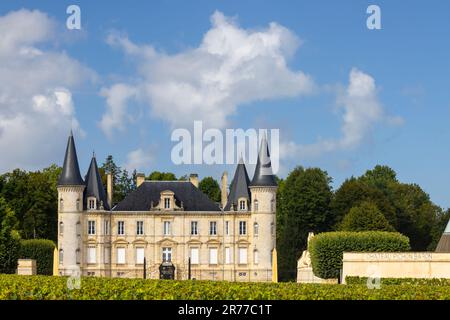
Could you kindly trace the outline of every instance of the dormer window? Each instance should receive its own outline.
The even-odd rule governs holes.
[[[170,198],[164,198],[164,209],[170,209]]]
[[[96,201],[97,202],[95,197],[88,197],[87,202],[88,210],[93,210],[97,209],[97,205]]]
[[[174,192],[170,190],[165,190],[160,193],[160,201],[158,206],[160,210],[175,210],[180,208],[175,205],[175,201]]]
[[[240,211],[245,210],[246,210],[246,200],[239,200],[239,209]]]

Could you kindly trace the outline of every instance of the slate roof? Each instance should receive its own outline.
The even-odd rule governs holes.
[[[450,219],[443,234],[441,237],[439,242],[436,248],[435,252],[442,253],[450,253]]]
[[[213,201],[205,194],[188,181],[145,181],[135,190],[129,194],[111,210],[116,211],[149,211],[153,200],[153,207],[157,206],[160,200],[160,194],[162,191],[169,190],[174,192],[175,202],[177,206],[181,206],[181,201],[185,211],[221,211],[218,204]]]
[[[256,166],[254,175],[252,180],[250,186],[277,186],[276,180],[272,170],[269,149],[266,136],[265,135],[262,139],[260,147]]]
[[[106,192],[102,183],[101,178],[95,156],[93,156],[87,173],[85,178],[86,188],[84,192],[84,205],[87,209],[87,197],[95,197],[97,200],[98,206],[100,206],[100,203],[103,202],[103,206],[105,210],[110,210],[107,200]]]
[[[249,189],[250,181],[245,165],[241,159],[236,169],[235,174],[230,186],[230,191],[227,204],[224,209],[226,211],[232,210],[232,204],[234,204],[237,209],[238,199],[244,197],[250,200],[250,193]]]
[[[70,185],[85,185],[80,173],[75,144],[72,132],[71,131],[68,141],[65,156],[62,172],[59,178],[58,183],[59,186]]]

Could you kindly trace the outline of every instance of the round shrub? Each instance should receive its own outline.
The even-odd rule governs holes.
[[[339,278],[340,271],[342,268],[343,252],[401,252],[410,251],[409,238],[396,232],[373,231],[359,232],[328,232],[319,234],[312,238],[309,244],[309,248],[313,270],[314,274],[319,277],[327,279],[334,278]]]
[[[382,213],[374,203],[369,202],[365,201],[367,202],[363,202],[357,206],[351,208],[347,215],[346,214],[340,226],[340,230],[345,231],[395,231],[395,229],[390,225],[388,221]]]
[[[44,239],[33,239],[31,240],[22,240],[20,254],[20,258],[25,259],[35,259],[37,268],[37,274],[48,275],[53,275],[53,257],[55,245],[53,241]]]

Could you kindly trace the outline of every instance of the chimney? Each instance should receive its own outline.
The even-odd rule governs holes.
[[[228,200],[227,186],[228,182],[228,176],[227,171],[224,171],[224,172],[221,179],[221,202],[222,208],[225,208],[226,205]]]
[[[137,173],[136,176],[136,186],[139,187],[145,180],[145,175],[142,173]]]
[[[112,175],[111,173],[107,173],[107,201],[110,208],[112,208],[113,188],[113,182]]]
[[[190,181],[197,189],[199,185],[198,177],[198,174],[194,174],[196,173],[190,175]]]

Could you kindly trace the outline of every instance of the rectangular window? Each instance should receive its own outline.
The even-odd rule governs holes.
[[[246,208],[246,202],[245,200],[241,200],[239,203],[239,209],[241,210],[245,210]]]
[[[229,225],[229,221],[226,221],[225,224],[225,234],[228,235],[230,234]]]
[[[218,250],[217,248],[210,248],[209,251],[209,263],[212,264],[217,264],[218,262],[218,258],[217,254]]]
[[[210,227],[209,234],[212,235],[217,235],[217,222],[215,221],[210,221]]]
[[[117,264],[125,264],[125,248],[117,248]]]
[[[137,248],[136,249],[136,264],[143,264],[144,262],[144,248],[140,247],[139,247]]]
[[[107,264],[111,263],[110,262],[111,248],[109,247],[105,247],[104,250],[104,262]]]
[[[239,264],[247,264],[247,248],[239,248]]]
[[[164,198],[164,208],[166,209],[170,209],[170,198]]]
[[[225,262],[226,264],[230,264],[232,262],[231,259],[231,249],[230,247],[226,247],[225,250]]]
[[[89,222],[88,220],[88,235],[95,235],[95,221],[90,220]]]
[[[124,230],[125,232],[124,225],[124,221],[118,221],[118,235],[123,235],[125,234]]]
[[[104,223],[104,233],[105,235],[109,235],[110,231],[110,222],[109,220],[105,220]]]
[[[164,221],[163,226],[163,234],[166,235],[170,235],[171,231],[170,228],[171,230],[170,225],[170,221]]]
[[[191,235],[198,235],[198,222],[196,221],[191,221]]]
[[[139,235],[143,235],[144,233],[144,222],[142,221],[137,221],[137,225],[136,234]]]
[[[199,264],[199,248],[191,248],[190,251],[191,264]]]
[[[95,264],[96,262],[96,248],[94,247],[88,247],[88,254],[87,259],[89,264]]]
[[[246,221],[240,221],[239,224],[239,235],[246,235]]]
[[[162,248],[162,258],[163,262],[171,262],[172,254],[172,248],[168,247],[164,247],[166,248]]]
[[[95,209],[95,200],[93,199],[89,199],[88,202],[88,208],[91,209]]]

